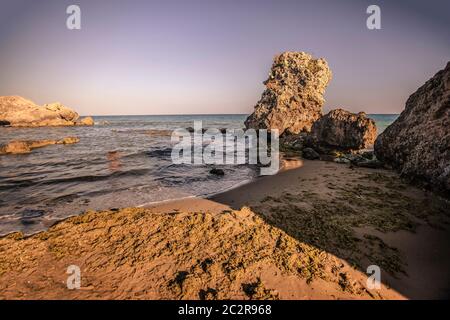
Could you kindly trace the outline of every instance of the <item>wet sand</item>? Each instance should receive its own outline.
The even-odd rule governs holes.
[[[194,198],[158,204],[143,208],[131,208],[88,213],[64,220],[44,232],[28,237],[15,233],[0,239],[0,297],[4,299],[250,299],[387,299],[448,298],[450,261],[448,247],[450,237],[448,201],[404,183],[391,171],[359,168],[352,169],[345,165],[319,161],[287,163],[290,168],[274,176],[262,177],[250,183],[207,199]],[[370,289],[367,284],[367,266],[376,264],[382,269],[382,289]],[[81,268],[81,289],[67,290],[67,267],[74,264]]]

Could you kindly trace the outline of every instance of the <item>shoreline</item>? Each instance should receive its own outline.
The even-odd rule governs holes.
[[[161,205],[168,203],[181,201],[191,199],[207,199],[246,185],[251,183],[265,176],[256,175],[254,178],[244,180],[234,185],[216,192],[209,193],[205,194],[181,196],[182,197],[140,203],[133,206],[119,207],[119,209],[134,208],[143,208]],[[93,211],[91,210],[100,211],[111,210],[111,207],[104,207],[106,208],[92,209],[88,209],[79,213],[70,215],[60,219],[50,219],[45,221],[46,228],[42,230],[37,230],[23,235],[26,237],[32,236],[41,232],[45,232],[52,226],[69,218],[85,214],[88,211]],[[275,174],[278,174],[284,171],[294,169],[298,167],[299,158],[281,158],[280,162],[281,164],[279,171]],[[14,230],[3,234],[0,233],[0,238],[22,231]],[[6,215],[0,216],[0,219],[5,218],[13,217],[16,215],[12,214],[10,215]]]
[[[392,299],[449,297],[443,270],[450,268],[445,239],[450,239],[449,219],[439,206],[432,213],[432,204],[440,198],[401,182],[395,173],[386,170],[349,167],[331,162],[306,160],[297,162],[297,168],[280,172],[273,176],[264,176],[230,190],[205,198],[192,197],[138,208],[128,208],[87,213],[60,221],[46,231],[24,237],[16,232],[0,238],[0,298],[63,298],[101,299],[122,298],[145,299],[356,299]],[[71,264],[79,264],[82,271],[82,290],[69,291],[64,285],[66,267]],[[382,290],[367,289],[365,267],[375,263],[382,268]],[[411,243],[422,243],[421,256],[407,245]],[[252,284],[256,292],[245,291],[246,284]],[[425,258],[427,253],[433,253],[435,259]],[[30,291],[28,282],[37,288]],[[436,240],[429,241],[431,234]]]
[[[141,204],[136,206],[136,208],[143,208],[163,205],[169,203],[182,201],[192,199],[203,199],[207,200],[216,197],[233,190],[253,183],[266,176],[257,175],[252,179],[248,179],[240,182],[230,187],[224,189],[220,191],[207,194],[198,195],[194,195],[177,198],[157,201]],[[282,165],[279,170],[275,175],[277,175],[283,172],[301,167],[302,159],[298,158],[285,158],[281,157],[281,161]]]

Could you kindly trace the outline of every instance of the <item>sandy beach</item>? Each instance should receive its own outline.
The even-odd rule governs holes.
[[[392,309],[416,313],[410,300],[450,300],[450,1],[322,1],[103,1],[1,0],[0,22],[0,303],[10,304],[14,315],[24,310],[39,314],[39,305],[46,309],[42,314],[55,314],[53,304],[63,299],[64,308],[92,316],[81,307],[110,300],[95,310],[130,314],[122,300],[133,300],[129,310],[137,313],[140,304],[146,313],[185,318],[250,317],[279,317],[283,313],[302,317],[309,307],[316,316],[328,311],[335,316],[393,315]],[[18,308],[17,304],[31,303],[32,307]],[[435,304],[417,309],[435,309]]]
[[[53,226],[47,231],[26,237],[19,233],[14,233],[0,239],[0,298],[5,299],[432,299],[449,297],[449,277],[450,259],[447,248],[450,238],[449,201],[404,183],[392,171],[360,168],[323,161],[297,160],[285,163],[285,169],[276,175],[259,178],[250,183],[206,199],[195,198],[162,203],[142,208],[116,209],[98,212],[88,211],[82,215],[69,218]],[[382,289],[368,289],[366,268],[374,264],[381,268]],[[81,289],[69,290],[66,285],[68,265],[78,265],[81,270]]]

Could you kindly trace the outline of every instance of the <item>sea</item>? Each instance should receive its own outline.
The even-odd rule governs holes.
[[[77,136],[81,141],[72,145],[53,145],[35,149],[30,154],[8,155],[0,156],[0,236],[17,231],[29,234],[44,230],[57,221],[90,210],[102,210],[135,206],[144,206],[154,203],[176,199],[216,194],[250,181],[258,176],[260,170],[253,165],[205,165],[173,164],[171,156],[172,147],[171,134],[174,129],[193,127],[195,121],[202,121],[203,128],[219,128],[238,129],[243,128],[247,115],[154,115],[150,116],[94,116],[95,127],[83,127],[0,128],[0,145],[13,140],[22,140],[59,139],[70,136]],[[399,116],[374,114],[368,116],[375,120],[380,133]],[[224,169],[225,174],[221,176],[210,174],[212,168]]]

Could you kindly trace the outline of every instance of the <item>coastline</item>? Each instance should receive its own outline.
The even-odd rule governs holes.
[[[136,299],[406,299],[423,299],[448,297],[448,276],[444,273],[450,266],[445,239],[450,239],[449,220],[445,210],[448,202],[400,181],[396,174],[386,170],[349,167],[331,162],[305,160],[298,163],[299,167],[256,179],[233,189],[205,198],[190,198],[149,205],[144,208],[128,208],[86,213],[63,220],[44,232],[25,237],[17,233],[0,238],[0,297],[7,299],[47,298],[52,299],[68,298],[97,299],[125,298]],[[67,265],[78,264],[82,272],[82,290],[67,290],[65,284]],[[382,270],[382,290],[367,289],[365,269],[369,264],[379,264]],[[420,254],[411,248],[410,243],[421,243]],[[431,234],[436,240],[429,241]],[[429,204],[436,202],[436,208]],[[383,212],[394,216],[389,218]]]

